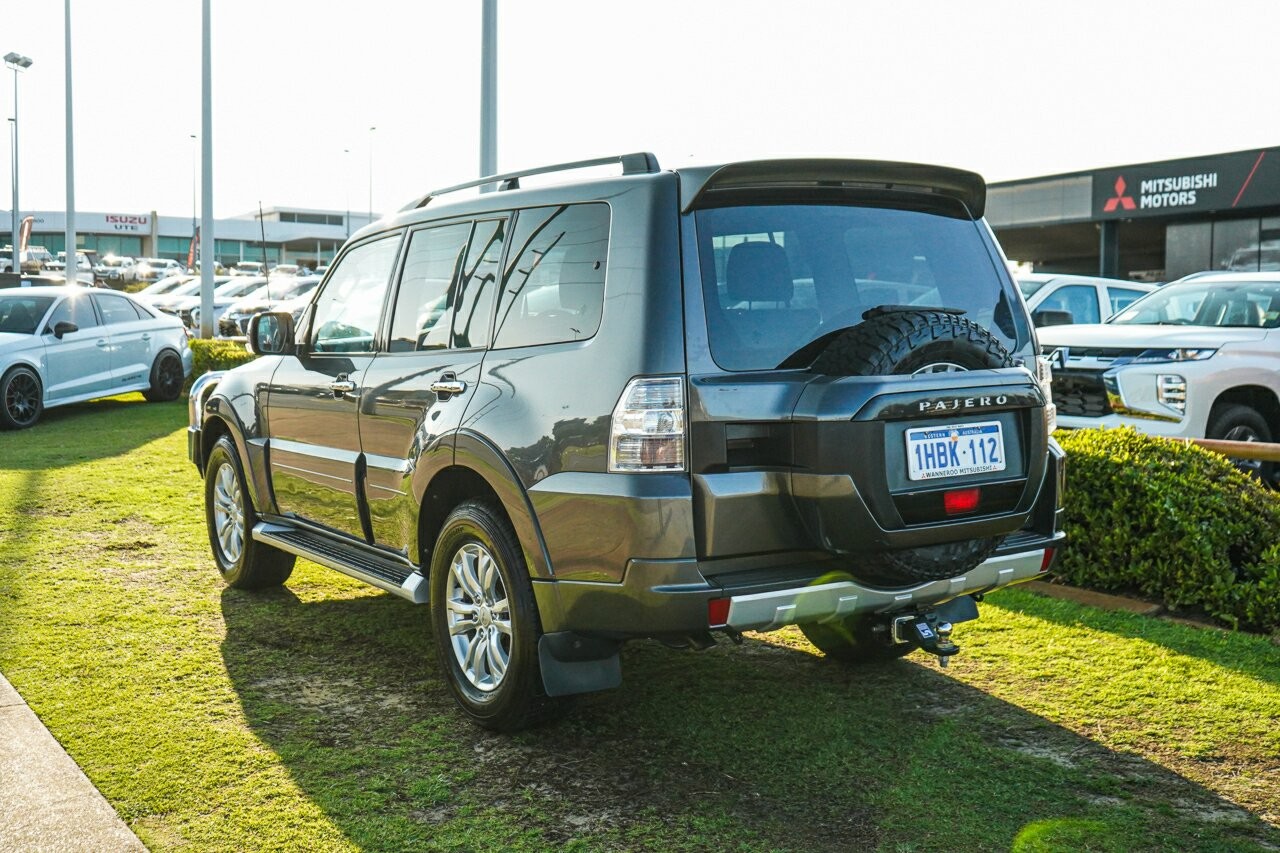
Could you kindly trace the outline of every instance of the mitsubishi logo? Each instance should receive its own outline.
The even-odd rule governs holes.
[[[1114,212],[1118,206],[1129,211],[1136,209],[1136,204],[1131,196],[1125,195],[1125,191],[1127,187],[1125,180],[1122,176],[1118,176],[1114,185],[1116,196],[1106,201],[1103,212]]]

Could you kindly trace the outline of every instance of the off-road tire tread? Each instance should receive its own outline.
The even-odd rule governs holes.
[[[903,311],[881,315],[851,328],[835,338],[815,360],[810,370],[816,373],[835,376],[856,375],[890,375],[902,372],[897,367],[925,348],[944,343],[952,344],[961,343],[973,346],[972,355],[981,358],[981,365],[970,369],[996,369],[1013,365],[1012,358],[1003,344],[980,325],[961,316],[938,311]]]

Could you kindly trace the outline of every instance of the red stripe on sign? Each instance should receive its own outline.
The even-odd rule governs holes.
[[[1264,157],[1266,152],[1261,151],[1252,169],[1238,193],[1232,205],[1233,208],[1237,206],[1249,184],[1254,176]]]

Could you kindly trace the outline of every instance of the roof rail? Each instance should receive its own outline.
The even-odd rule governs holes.
[[[623,175],[655,173],[661,169],[654,154],[647,152],[638,152],[588,160],[577,161],[488,176],[475,180],[435,190],[409,203],[400,211],[406,211],[423,207],[430,203],[432,199],[445,194],[499,182],[499,192],[520,188],[520,179],[528,176],[613,164],[621,164]]]

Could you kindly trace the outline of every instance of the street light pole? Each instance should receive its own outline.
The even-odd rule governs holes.
[[[350,201],[350,186],[351,182],[350,173],[350,148],[343,149],[344,157],[344,178],[346,201],[346,211],[344,221],[347,239],[351,236]]]
[[[30,67],[34,63],[30,58],[11,51],[3,57],[5,64],[14,71],[14,114],[12,118],[12,207],[11,214],[12,240],[12,272],[20,272],[19,239],[19,163],[18,92],[18,73]]]
[[[370,126],[369,130],[369,177],[368,200],[368,222],[371,223],[373,219],[373,134],[377,127]]]
[[[198,157],[197,134],[189,134],[189,137],[192,141],[192,238],[194,239],[197,232],[197,201]]]
[[[480,152],[480,178],[496,174],[497,74],[497,0],[484,0],[482,10],[481,81]],[[486,185],[480,191],[490,191],[494,187]]]
[[[65,0],[65,97],[66,177],[65,250],[66,265],[64,271],[67,281],[72,282],[78,279],[77,249],[75,215],[74,184],[73,113],[72,80],[71,13],[71,0]],[[77,271],[74,276],[72,270]]]

